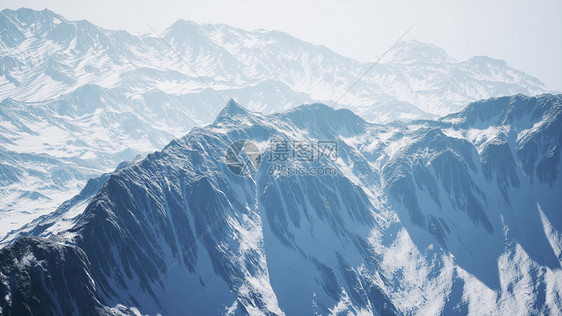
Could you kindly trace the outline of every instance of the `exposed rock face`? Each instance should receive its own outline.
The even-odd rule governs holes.
[[[158,151],[101,179],[97,193],[75,199],[89,201],[67,227],[55,229],[51,218],[36,224],[42,237],[25,237],[0,250],[0,306],[6,315],[29,311],[44,314],[76,313],[109,314],[145,313],[150,314],[273,314],[361,312],[385,315],[407,313],[481,313],[504,314],[514,310],[553,315],[560,311],[562,228],[559,172],[562,129],[562,96],[545,95],[537,98],[518,96],[480,101],[440,120],[382,125],[369,124],[348,110],[335,111],[319,104],[300,107],[284,114],[265,115],[252,113],[231,101],[211,125],[195,130]],[[294,167],[330,166],[338,172],[320,176],[301,174],[288,176],[267,173],[273,163],[264,158],[255,174],[243,177],[230,173],[223,159],[229,145],[239,140],[249,140],[259,146],[265,156],[271,139],[338,140],[338,159],[318,162],[290,161]]]

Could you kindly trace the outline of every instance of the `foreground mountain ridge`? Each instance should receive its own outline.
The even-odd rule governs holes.
[[[380,125],[369,123],[347,110],[332,110],[321,104],[306,105],[282,114],[265,115],[248,111],[231,100],[212,123],[168,144],[162,149],[99,180],[97,193],[84,195],[85,204],[66,227],[55,228],[50,218],[0,251],[0,306],[6,315],[32,311],[47,314],[73,313],[88,314],[299,314],[406,314],[506,314],[510,313],[557,314],[561,309],[562,218],[560,214],[560,148],[562,137],[562,95],[516,96],[473,102],[463,111],[435,121],[428,120]],[[266,159],[271,139],[314,140],[338,140],[338,159],[320,163],[338,171],[324,176],[300,175],[287,176],[268,171],[274,164]],[[245,178],[234,174],[225,165],[224,156],[229,144],[248,139],[260,148],[264,158],[257,172]],[[291,167],[318,167],[314,162],[292,161]]]

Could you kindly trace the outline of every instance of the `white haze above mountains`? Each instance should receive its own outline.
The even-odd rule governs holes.
[[[154,35],[135,36],[123,31],[104,30],[86,21],[72,22],[52,11],[3,10],[0,15],[0,124],[0,237],[38,216],[52,211],[63,201],[76,194],[89,178],[114,169],[121,162],[161,148],[171,140],[184,135],[193,127],[211,123],[224,105],[166,45]],[[340,55],[325,47],[313,45],[278,31],[245,31],[225,25],[198,24],[178,20],[162,34],[165,40],[226,99],[232,98],[248,109],[265,113],[283,112],[298,105],[320,101],[331,105],[371,66]],[[503,61],[486,57],[475,57],[465,61],[455,60],[438,47],[415,41],[399,43],[342,101],[340,106],[351,109],[367,121],[382,123],[395,120],[436,118],[459,110],[472,101],[496,96],[519,94],[533,95],[546,92],[547,88],[537,79],[510,67]]]

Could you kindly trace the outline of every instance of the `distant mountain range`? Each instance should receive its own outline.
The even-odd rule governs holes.
[[[559,314],[562,309],[562,232],[560,157],[562,142],[562,95],[516,96],[473,102],[462,111],[434,120],[372,124],[345,109],[333,110],[322,104],[304,105],[280,114],[267,115],[249,111],[231,100],[210,125],[198,128],[137,162],[123,165],[118,170],[89,182],[87,188],[52,214],[38,219],[13,235],[21,237],[0,250],[0,308],[7,316],[31,313],[51,314],[120,315],[157,314],[238,315],[363,314],[367,315],[428,314],[460,315]],[[336,140],[337,158],[317,161],[288,160],[288,167],[312,169],[319,166],[330,167],[336,172],[322,175],[296,174],[289,176],[269,171],[276,162],[266,158],[274,149],[270,140],[309,141]],[[226,164],[225,151],[237,141],[248,140],[260,148],[263,157],[256,172],[246,177],[232,173]]]
[[[106,30],[86,21],[70,21],[48,10],[19,9],[0,11],[0,167],[0,204],[1,236],[38,216],[52,212],[60,203],[78,193],[88,179],[113,170],[119,163],[159,149],[173,139],[183,136],[194,127],[211,123],[223,106],[202,81],[154,34],[136,36],[123,31]],[[325,47],[310,44],[282,32],[261,30],[245,31],[225,25],[199,24],[180,20],[168,28],[161,36],[226,99],[233,98],[250,110],[268,114],[290,110],[296,106],[320,101],[330,105],[371,65],[342,56]],[[475,57],[465,61],[455,61],[440,48],[412,40],[399,43],[338,105],[352,110],[367,121],[382,123],[394,120],[433,119],[461,109],[470,102],[485,98],[519,93],[533,95],[546,92],[547,88],[537,79],[508,66],[505,62],[487,57]]]
[[[5,10],[0,13],[0,24],[5,31],[1,35],[1,99],[9,97],[21,101],[41,101],[69,93],[86,84],[93,84],[112,89],[119,88],[123,94],[129,96],[157,89],[176,94],[200,92],[206,87],[185,64],[180,61],[161,40],[152,35],[135,36],[123,31],[105,30],[86,21],[72,22],[48,10],[38,12],[27,9]],[[225,25],[201,24],[180,20],[168,28],[162,36],[177,52],[218,90],[244,88],[268,81],[281,82],[297,92],[304,93],[316,100],[335,100],[370,66],[340,55],[322,46],[313,45],[281,32],[260,30],[246,31]],[[460,110],[470,102],[493,96],[518,94],[533,95],[547,90],[539,80],[510,67],[503,61],[485,57],[475,57],[461,63],[448,56],[443,49],[416,41],[398,44],[384,61],[373,70],[343,102],[369,121],[372,115],[366,107],[406,103],[428,113],[441,115]],[[276,113],[288,106],[279,101],[276,107],[267,109]],[[254,100],[247,107],[259,109],[259,100]]]

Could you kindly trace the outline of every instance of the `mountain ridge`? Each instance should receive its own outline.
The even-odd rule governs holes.
[[[562,229],[558,193],[562,182],[538,177],[539,160],[548,157],[549,148],[560,146],[560,130],[551,136],[551,126],[561,126],[562,94],[537,97],[514,96],[473,103],[463,112],[440,121],[418,121],[380,125],[369,123],[347,110],[330,111],[318,124],[318,116],[330,108],[324,105],[306,105],[282,114],[266,115],[244,111],[235,101],[225,108],[237,115],[197,129],[156,152],[111,174],[72,225],[52,237],[25,237],[0,250],[0,259],[10,263],[1,267],[0,305],[8,314],[26,306],[46,312],[60,303],[53,299],[75,301],[85,292],[84,309],[100,314],[154,313],[194,313],[291,314],[304,311],[326,314],[335,311],[376,314],[471,312],[500,314],[517,310],[555,315],[561,304],[554,298],[562,289],[559,283],[562,241],[558,232]],[[266,170],[275,165],[266,158],[270,139],[319,140],[327,137],[338,141],[338,160],[324,162],[338,171],[325,176],[269,174]],[[230,173],[223,159],[228,145],[245,138],[257,145],[265,156],[257,172],[246,178]],[[499,147],[479,147],[483,143],[494,142],[501,128],[492,133],[477,121],[455,123],[451,118],[473,117],[474,110],[493,109],[492,113],[517,113],[512,121],[486,120],[495,126],[507,128],[506,151]],[[50,282],[28,287],[28,279],[57,278],[53,271],[76,268],[84,272],[76,292]],[[545,143],[529,170],[524,162],[528,143]],[[40,306],[26,305],[25,297],[40,297],[44,292],[57,293]],[[504,181],[502,177],[511,164],[518,181]],[[291,161],[289,165],[312,167],[316,164]],[[558,174],[559,157],[548,172]],[[45,258],[40,249],[55,251]],[[27,273],[41,268],[42,274]],[[498,117],[484,112],[481,117]]]
[[[265,80],[275,80],[283,82],[298,92],[309,93],[312,98],[319,100],[335,100],[346,88],[345,83],[354,81],[369,64],[363,64],[338,54],[322,46],[310,44],[282,32],[258,30],[248,31],[219,24],[199,24],[179,19],[162,35],[180,54],[185,54],[188,62],[195,65],[204,76],[212,78],[215,88],[224,89],[252,85]],[[96,84],[107,87],[115,85],[115,81],[129,73],[132,67],[140,68],[147,66],[154,69],[162,76],[159,80],[169,81],[168,75],[158,69],[163,65],[169,69],[180,70],[182,81],[194,77],[189,68],[171,59],[177,58],[165,51],[166,58],[160,58],[159,66],[151,65],[154,52],[168,49],[154,36],[138,36],[122,31],[112,31],[90,25],[93,29],[84,33],[90,40],[75,38],[91,48],[101,45],[98,49],[109,57],[117,73],[112,75],[95,63],[88,64],[80,73],[69,74],[68,69],[63,70],[67,61],[51,61],[51,71],[46,74],[59,83],[63,93],[77,84],[97,83],[84,75],[91,73],[106,73],[109,78]],[[390,96],[402,102],[407,102],[427,112],[427,100],[414,101],[405,95],[400,95],[396,89],[375,76],[369,75],[365,80],[384,89],[384,96],[370,89],[351,93],[350,97],[366,93],[372,99],[368,102],[362,97],[351,99],[346,103],[355,106],[371,105],[373,96],[385,104]],[[503,72],[498,80],[513,81],[517,77],[523,80],[501,93],[508,96],[518,91],[529,95],[533,91],[546,91],[541,82],[529,76],[525,77],[503,64],[512,72]],[[415,41],[401,43],[390,55],[400,59],[400,49],[414,45],[406,54],[421,56],[429,51],[440,51],[435,46]],[[470,78],[477,64],[478,59],[469,59],[452,68]],[[193,92],[204,87],[195,79],[188,89],[175,85],[174,91]],[[78,57],[67,54],[67,50],[80,48],[75,46],[51,47],[72,61]],[[61,20],[57,27],[66,24],[73,25],[79,22],[70,22],[48,11],[49,18]],[[467,102],[492,96],[479,93],[461,101],[459,105],[463,105]],[[36,17],[40,12],[29,10],[18,11],[4,10],[13,15],[23,12]],[[12,65],[3,72],[16,80],[24,74],[12,75],[15,70]],[[6,64],[16,63],[25,67],[25,62],[18,62],[18,56],[14,54]],[[386,68],[396,76],[396,72],[407,73],[398,68],[389,68],[393,63],[391,59]],[[144,78],[144,86],[155,88],[154,79]],[[95,61],[98,57],[90,56],[82,49],[74,52]],[[11,96],[20,98],[28,94],[18,88]],[[274,55],[279,56],[280,52],[286,52],[287,56],[276,62]],[[124,86],[137,92],[141,85],[129,86],[126,82]],[[36,93],[38,100],[55,97],[55,95],[41,97]],[[37,45],[49,45],[38,37]],[[480,63],[481,71],[488,71],[485,64]],[[517,84],[526,90],[514,90]],[[230,86],[224,86],[225,80],[230,80]],[[299,72],[290,70],[293,66],[298,68]],[[35,86],[40,86],[42,82],[34,82]],[[437,102],[443,104],[448,97]],[[326,89],[335,90],[329,95]],[[425,69],[436,75],[435,70]],[[335,82],[336,76],[340,78],[340,82]],[[475,91],[467,91],[470,96]],[[128,68],[125,62],[132,63]],[[9,92],[2,97],[10,96]],[[174,40],[178,35],[181,39]],[[426,67],[421,64],[417,67]]]

